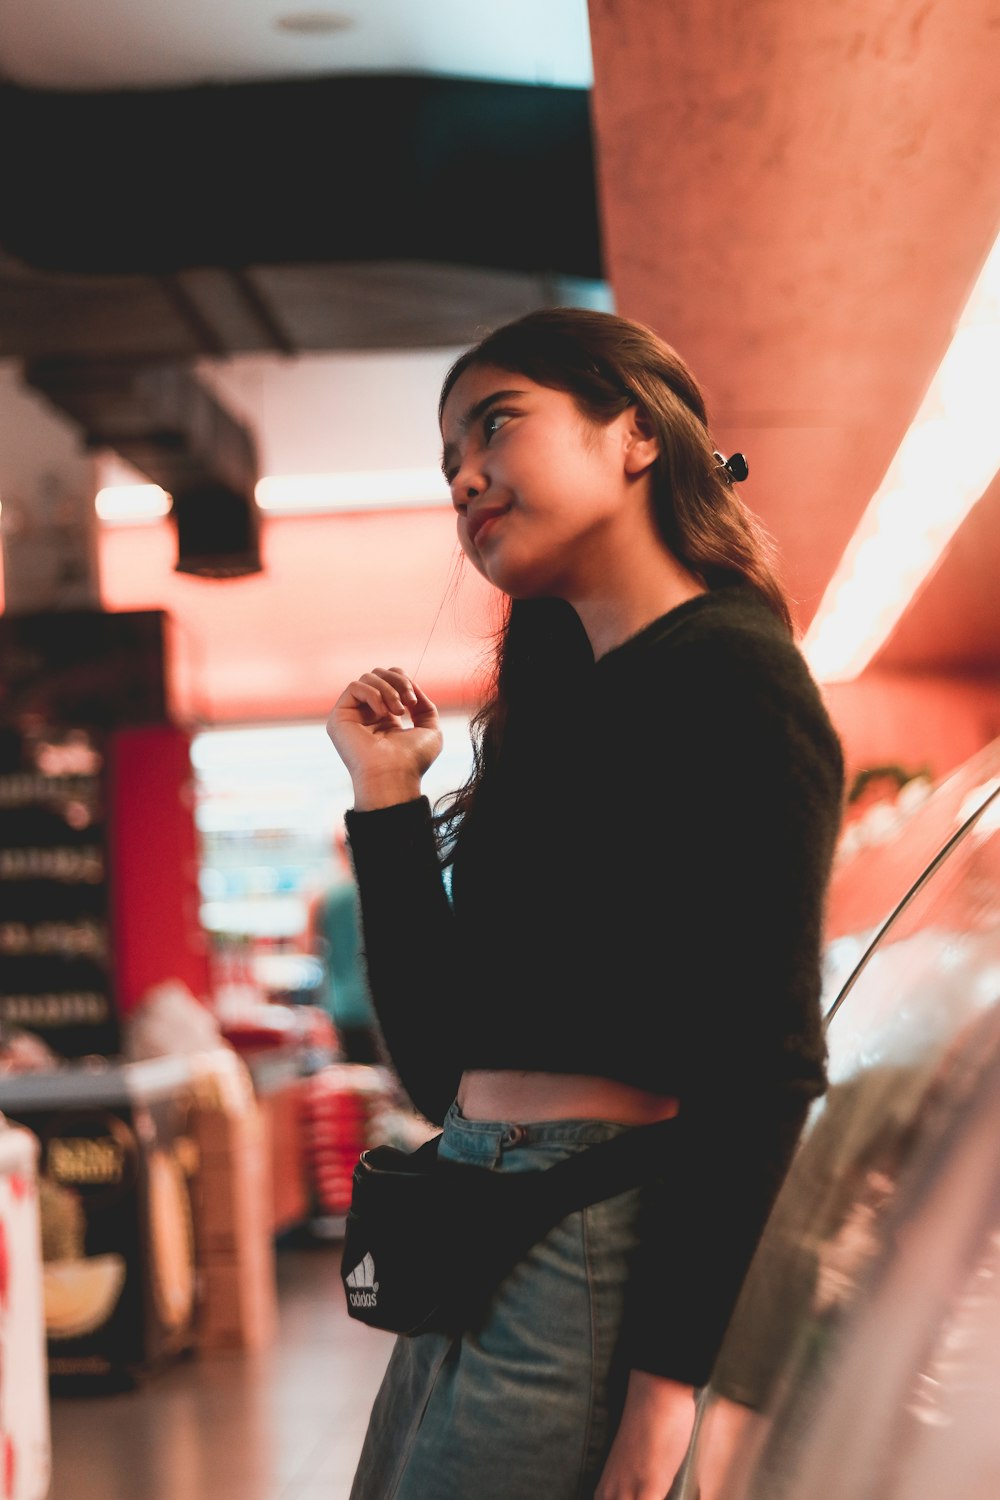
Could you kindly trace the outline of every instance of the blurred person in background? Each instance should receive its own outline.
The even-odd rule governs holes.
[[[445,378],[438,411],[459,542],[470,562],[497,589],[503,613],[489,694],[472,722],[474,762],[467,784],[432,809],[421,780],[444,746],[437,708],[406,669],[378,665],[346,685],[330,712],[327,732],[353,779],[354,807],[345,815],[362,908],[367,973],[386,1048],[416,1109],[443,1129],[438,1157],[504,1172],[534,1171],[653,1122],[670,1122],[651,1180],[564,1217],[496,1287],[484,1321],[458,1335],[434,1331],[397,1339],[368,1426],[351,1500],[665,1500],[689,1450],[698,1390],[707,1383],[747,1269],[813,1102],[827,1087],[820,1005],[823,907],[843,804],[842,747],[799,647],[766,532],[735,491],[748,466],[715,451],[701,390],[681,356],[646,326],[604,312],[550,307],[495,330],[457,360]]]
[[[378,1025],[369,992],[360,948],[361,935],[357,888],[346,844],[346,831],[341,824],[334,835],[334,874],[332,879],[311,898],[307,918],[307,942],[309,950],[322,965],[323,978],[316,997],[333,1022],[343,1061],[361,1064],[380,1064],[383,1060],[379,1045]]]

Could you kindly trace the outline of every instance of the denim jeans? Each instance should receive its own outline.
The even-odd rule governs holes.
[[[350,1500],[569,1500],[591,1497],[622,1411],[628,1372],[620,1341],[625,1289],[636,1248],[640,1190],[634,1189],[569,1215],[532,1248],[500,1284],[484,1325],[459,1337],[437,1333],[397,1338],[373,1408]],[[508,1172],[537,1170],[630,1128],[606,1121],[564,1120],[525,1125],[465,1120],[455,1104],[446,1118],[440,1156]]]

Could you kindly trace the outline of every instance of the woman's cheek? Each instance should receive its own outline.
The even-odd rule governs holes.
[[[464,522],[460,520],[457,527],[458,538],[463,552],[479,573],[484,577],[488,576],[485,571],[481,557],[469,538],[467,528]]]

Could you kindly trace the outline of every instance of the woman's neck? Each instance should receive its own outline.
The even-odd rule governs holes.
[[[600,592],[571,602],[579,615],[591,645],[596,660],[635,635],[652,622],[687,600],[707,592],[706,587],[671,558],[657,566],[640,569],[640,577],[630,579],[627,588]]]

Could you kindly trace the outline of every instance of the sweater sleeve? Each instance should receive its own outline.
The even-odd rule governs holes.
[[[438,858],[428,799],[422,797],[389,807],[365,812],[348,811],[345,819],[360,901],[364,960],[372,1000],[390,1060],[415,1109],[433,1123],[440,1124],[457,1091],[461,1069],[453,1048],[455,1006],[457,997],[454,921]]]
[[[628,1291],[626,1334],[632,1367],[699,1387],[707,1383],[767,1218],[789,1167],[808,1110],[804,1100],[788,1099],[779,1104],[750,1099],[723,1102],[713,1111],[689,1102],[678,1117],[674,1148],[660,1178],[644,1191],[640,1247]]]
[[[678,1021],[670,1031],[681,1111],[660,1179],[647,1189],[640,1249],[625,1315],[633,1366],[698,1386],[706,1383],[774,1199],[788,1170],[813,1098],[824,1091],[826,1054],[820,1012],[822,919],[843,798],[842,749],[815,688],[798,658],[719,655],[709,644],[693,657],[689,690],[673,702],[684,718],[664,756],[671,773],[654,784],[650,827],[669,830],[669,849],[660,851],[660,873],[632,891],[647,932],[666,901],[675,938],[661,968]]]

